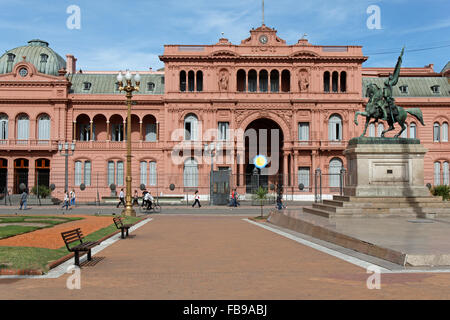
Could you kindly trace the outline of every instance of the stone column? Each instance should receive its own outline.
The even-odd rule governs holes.
[[[76,142],[77,141],[76,134],[76,130],[77,124],[76,120],[74,121],[73,122],[73,129],[72,127],[73,131],[72,129],[73,133],[73,142]]]
[[[143,138],[143,123],[141,119],[139,123],[140,125],[140,135],[139,140],[141,141],[145,140]]]
[[[283,169],[284,183],[283,183],[285,187],[288,185],[288,172],[289,174],[288,165],[288,154],[289,153],[285,152],[283,154]]]
[[[110,129],[110,121],[108,120],[106,121],[107,127],[107,137],[106,141],[110,141],[111,136]]]
[[[93,120],[91,120],[90,123],[90,141],[94,141],[93,136]]]

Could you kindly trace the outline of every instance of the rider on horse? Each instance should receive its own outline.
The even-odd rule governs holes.
[[[392,89],[398,82],[402,61],[402,57],[404,53],[404,49],[403,47],[401,54],[398,59],[398,61],[394,70],[394,74],[390,74],[388,79],[384,82],[383,97],[384,103],[378,103],[378,106],[382,108],[383,114],[383,120],[388,120],[387,108],[389,110],[389,114],[393,123],[395,123],[394,114],[398,114],[398,112],[392,92]]]

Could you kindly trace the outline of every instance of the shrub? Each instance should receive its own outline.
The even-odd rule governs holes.
[[[446,201],[450,199],[450,187],[447,185],[441,185],[433,187],[431,190],[430,190],[433,196],[440,196],[442,197],[444,201]]]
[[[39,197],[44,198],[45,198],[51,194],[51,190],[47,186],[41,185],[39,187]],[[32,193],[36,195],[38,194],[37,189],[38,189],[37,186],[34,186],[31,191]]]

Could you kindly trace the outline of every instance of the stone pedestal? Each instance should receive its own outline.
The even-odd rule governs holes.
[[[348,175],[344,192],[344,196],[363,197],[429,197],[430,193],[428,189],[424,184],[424,157],[427,151],[420,143],[419,139],[393,138],[368,138],[364,137],[351,139],[348,146],[344,153],[347,159]]]

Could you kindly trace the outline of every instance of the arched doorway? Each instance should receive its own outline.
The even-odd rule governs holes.
[[[25,184],[26,188],[28,188],[28,182],[29,164],[29,160],[20,158],[21,159],[16,159],[14,162],[14,192],[15,194],[19,194],[23,191],[19,189],[21,183]]]
[[[284,141],[284,137],[283,132],[279,125],[273,120],[265,118],[260,118],[250,123],[245,130],[245,163],[244,167],[245,173],[246,193],[253,193],[255,188],[259,186],[269,189],[271,184],[281,187],[283,184],[283,154],[282,150]],[[267,168],[270,173],[268,174],[261,173],[260,169],[256,168],[253,163],[255,155],[264,155],[269,161]],[[255,184],[255,176],[256,172],[259,176]]]

